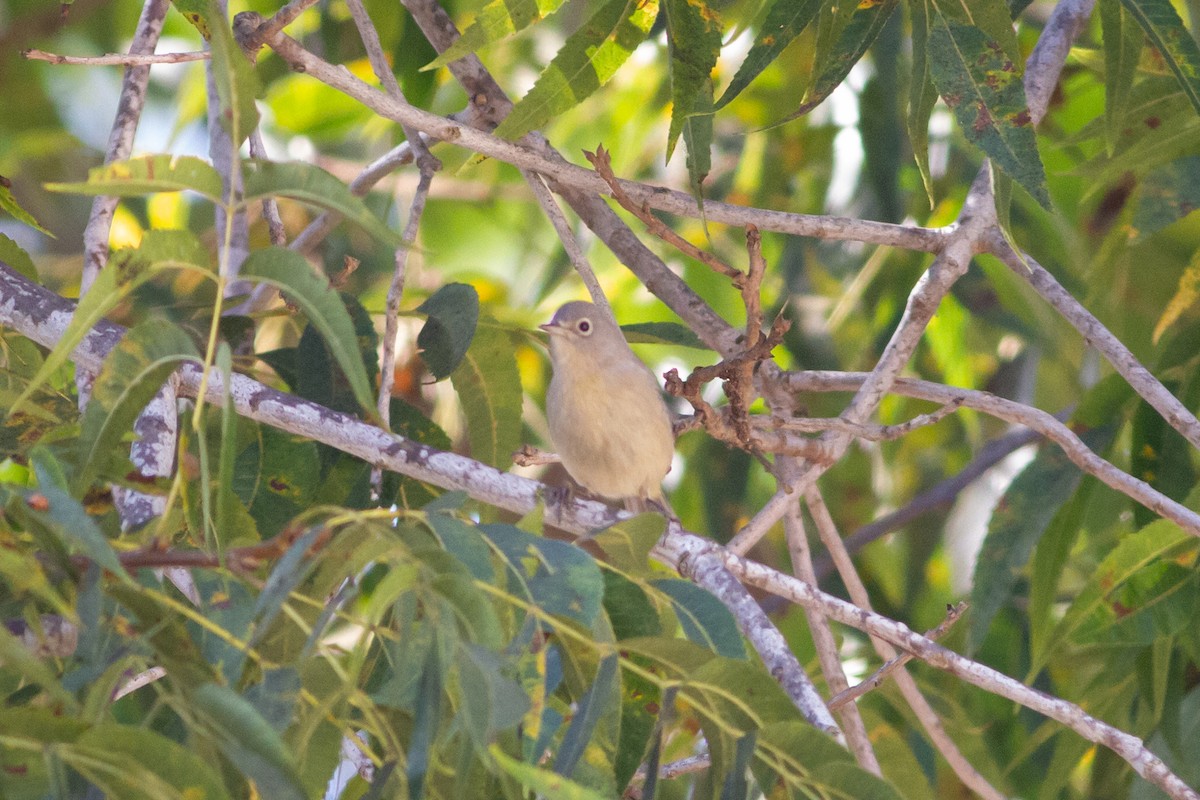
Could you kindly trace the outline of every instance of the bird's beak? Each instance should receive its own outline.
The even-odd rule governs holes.
[[[540,325],[538,327],[547,333],[552,336],[561,336],[565,334],[566,330],[552,321],[552,322]]]

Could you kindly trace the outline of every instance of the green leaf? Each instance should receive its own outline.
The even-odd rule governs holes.
[[[605,582],[604,608],[613,630],[614,636],[618,641],[628,638],[657,636],[662,634],[662,626],[658,611],[647,595],[642,586],[618,572],[607,570],[603,572]]]
[[[1170,0],[1121,0],[1122,4],[1137,22],[1158,51],[1197,113],[1200,113],[1200,47],[1183,23]]]
[[[115,162],[91,169],[85,183],[49,183],[46,188],[53,191],[90,195],[109,195],[121,197],[134,197],[159,192],[194,191],[216,203],[222,203],[222,183],[219,173],[205,161],[197,157],[159,154]]]
[[[506,469],[512,462],[512,455],[521,444],[521,429],[522,392],[514,347],[510,334],[494,324],[486,324],[479,327],[465,357],[450,377],[466,416],[471,457],[499,469]]]
[[[928,55],[931,75],[939,93],[953,111],[966,138],[981,148],[992,161],[1024,188],[1043,206],[1049,208],[1050,201],[1032,122],[1026,102],[1019,62],[1007,53],[1011,33],[1002,39],[944,13],[945,0],[930,0],[935,7],[930,22]]]
[[[422,70],[439,68],[520,31],[555,11],[564,0],[493,0],[480,9],[474,20],[455,42]]]
[[[261,86],[249,60],[234,38],[230,26],[214,0],[207,0],[211,34],[209,38],[212,68],[219,101],[219,117],[222,125],[231,136],[235,152],[257,126],[259,117],[255,100],[261,93]],[[201,23],[193,21],[199,30]]]
[[[972,611],[969,619],[968,652],[974,652],[981,646],[996,613],[1009,602],[1021,572],[1028,563],[1031,553],[1061,506],[1068,501],[1078,487],[1082,474],[1058,447],[1041,447],[1033,461],[1015,478],[992,515],[987,534],[977,559],[970,604]],[[1099,429],[1084,434],[1085,441],[1094,448],[1106,445],[1113,435],[1111,429]]]
[[[661,514],[645,513],[618,522],[594,535],[592,539],[604,552],[608,559],[616,568],[629,575],[644,575],[650,573],[649,558],[650,552],[665,530],[666,520]]]
[[[929,35],[928,20],[924,0],[907,4],[912,18],[912,48],[913,70],[909,88],[907,128],[915,161],[931,208],[936,204],[929,161],[928,142],[928,130],[930,119],[938,97],[937,90],[933,84],[928,63],[928,41]]]
[[[399,248],[404,244],[402,236],[390,228],[373,213],[362,199],[352,194],[346,184],[331,174],[313,165],[300,162],[275,162],[249,159],[243,165],[244,190],[242,204],[246,205],[270,196],[288,197],[336,213],[359,226],[383,243],[393,248]]]
[[[349,381],[356,399],[362,408],[370,414],[374,404],[371,388],[359,351],[354,326],[344,304],[325,278],[316,276],[303,256],[281,247],[272,247],[253,252],[242,265],[241,276],[247,280],[269,283],[284,292],[303,310],[311,325],[315,326],[325,339],[327,346]]]
[[[682,131],[687,153],[686,165],[688,170],[690,191],[703,211],[703,194],[702,185],[711,170],[711,147],[714,135],[713,118],[713,85],[711,79],[698,89],[693,115],[687,118],[683,124]]]
[[[1143,569],[1161,560],[1173,558],[1181,549],[1195,549],[1196,540],[1170,521],[1159,520],[1132,534],[1125,536],[1104,559],[1067,610],[1049,641],[1061,646],[1072,640],[1085,622],[1097,614],[1105,614],[1112,620],[1129,613],[1114,598],[1119,589]]]
[[[465,356],[475,335],[479,316],[479,297],[473,285],[458,283],[450,283],[441,287],[418,307],[417,311],[427,315],[427,321],[418,334],[417,344],[422,357],[434,378],[440,380],[452,374]]]
[[[39,282],[39,276],[37,270],[28,253],[9,237],[0,233],[0,261],[30,280],[34,282]]]
[[[92,396],[83,416],[77,447],[79,470],[74,483],[76,494],[84,493],[100,471],[106,468],[120,450],[120,441],[133,427],[134,422],[176,369],[185,361],[199,361],[199,355],[187,332],[164,320],[148,319],[129,330],[105,360],[94,384]]]
[[[308,794],[300,780],[295,763],[279,735],[252,705],[230,688],[209,682],[193,691],[191,710],[199,716],[212,733],[223,754],[247,776],[253,779],[261,796],[288,800],[307,800]]]
[[[819,71],[808,90],[801,106],[780,122],[787,122],[806,114],[826,99],[842,82],[880,34],[898,5],[898,0],[882,0],[878,2],[859,3],[853,7],[853,13],[845,27],[841,31],[831,52],[817,59]]]
[[[1109,155],[1113,153],[1120,137],[1130,101],[1130,94],[1136,74],[1144,37],[1128,11],[1122,6],[1120,0],[1100,0],[1099,9],[1103,35],[1105,96],[1105,123]]]
[[[54,234],[45,228],[30,214],[22,208],[11,191],[11,181],[0,174],[0,208],[21,222],[54,239]],[[29,276],[35,280],[36,276]],[[1,259],[4,254],[0,254]]]
[[[659,579],[650,584],[669,599],[685,633],[689,640],[712,650],[720,655],[736,659],[744,659],[747,654],[735,621],[729,611],[710,593],[688,581],[676,579]]]
[[[715,105],[718,110],[728,104],[780,55],[783,51],[816,17],[822,6],[821,0],[775,0],[762,25],[757,37],[730,84]]]
[[[586,626],[591,626],[601,611],[605,582],[596,561],[583,550],[568,543],[529,535],[513,526],[502,524],[485,524],[478,528],[507,566],[511,592],[535,603],[548,613],[573,619]]]
[[[1200,156],[1193,155],[1172,161],[1149,172],[1140,184],[1136,209],[1134,213],[1133,226],[1139,238],[1149,236],[1200,209]]]
[[[63,687],[56,675],[15,636],[4,625],[0,625],[0,676],[7,672],[14,672],[30,682],[39,686],[55,701],[69,711],[74,711],[79,708],[74,696]],[[0,729],[1,736],[5,729]]]
[[[628,342],[636,344],[657,344],[676,345],[705,350],[709,349],[689,327],[671,322],[649,322],[629,324],[621,326],[622,332]]]
[[[546,800],[605,800],[611,796],[570,780],[555,772],[541,768],[513,758],[504,753],[498,745],[493,745],[488,749],[499,768],[531,793]]]
[[[171,0],[173,5],[198,31],[206,41],[212,39],[212,28],[219,18],[214,16],[214,7],[211,0]]]
[[[610,654],[601,659],[596,676],[591,686],[575,704],[575,712],[561,742],[554,763],[554,771],[569,778],[573,775],[601,720],[614,709],[619,701],[619,660],[616,654]]]
[[[462,690],[462,715],[474,742],[481,750],[494,740],[498,732],[514,729],[530,707],[529,699],[518,683],[503,674],[501,661],[492,651],[465,643],[458,650],[456,661]]]
[[[1179,319],[1182,315],[1196,305],[1200,298],[1200,249],[1191,255],[1192,256],[1187,266],[1180,277],[1177,289],[1156,324],[1153,333],[1153,339],[1156,343],[1167,329],[1171,328]]]
[[[167,797],[177,796],[193,800],[219,800],[229,797],[219,777],[208,763],[197,754],[151,730],[113,723],[106,723],[95,726],[79,737],[71,747],[63,748],[60,756],[110,797],[151,800]]]
[[[694,112],[709,112],[709,141],[697,142],[707,152],[711,134],[712,74],[720,54],[722,39],[722,27],[715,11],[703,0],[665,0],[663,7],[665,12],[670,70],[672,113],[667,145],[666,160],[670,160],[679,136]],[[701,102],[707,96],[707,104]]]
[[[517,139],[577,105],[606,83],[648,34],[658,12],[658,0],[608,0],[595,11],[594,15],[569,37],[526,96],[520,100],[494,133],[499,137]]]
[[[163,269],[185,269],[207,273],[207,257],[193,236],[184,231],[151,231],[146,233],[140,247],[117,251],[97,277],[88,293],[80,299],[70,322],[41,367],[11,408],[18,409],[48,378],[69,361],[75,348],[101,319],[130,293]]]
[[[760,785],[775,785],[777,781],[792,789],[804,788],[804,795],[854,798],[858,800],[900,800],[903,796],[890,784],[858,767],[845,749],[836,744],[832,739],[809,725],[794,720],[769,724],[759,731],[753,769]]]
[[[354,392],[344,372],[336,362],[324,337],[316,326],[310,324],[305,326],[296,349],[289,382],[297,394],[331,409],[348,413],[356,413],[358,406]],[[338,293],[354,327],[356,348],[370,385],[376,386],[379,377],[378,352],[379,339],[371,316],[354,296],[344,293]],[[296,365],[302,365],[303,369],[295,369]]]
[[[237,496],[249,511],[260,531],[265,535],[271,535],[279,531],[311,504],[321,482],[320,466],[316,445],[310,440],[266,426],[256,427],[257,437],[235,459],[232,485]]]
[[[35,519],[61,541],[72,545],[97,564],[123,580],[131,579],[119,561],[108,539],[80,503],[54,482],[44,479],[45,471],[39,471],[39,487],[35,490],[26,490],[21,493],[25,502],[9,512],[17,516]]]

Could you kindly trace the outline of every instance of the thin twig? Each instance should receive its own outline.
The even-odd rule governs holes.
[[[592,267],[581,247],[564,214],[540,175],[530,171],[522,170],[522,174],[542,209],[551,222],[573,266],[585,285],[594,304],[603,308],[610,318],[615,318],[608,300],[603,291]]]
[[[837,698],[850,689],[838,652],[837,642],[825,616],[815,609],[804,608],[809,630],[828,689]],[[839,715],[849,748],[862,768],[878,775],[882,773],[857,705],[851,703],[836,708],[830,704],[829,709]],[[794,501],[784,518],[784,529],[794,575],[802,580],[814,582],[811,554],[798,503]],[[794,464],[793,458],[780,459],[780,469],[785,472]]]
[[[28,49],[21,52],[23,58],[60,65],[111,66],[124,66],[128,67],[183,63],[211,59],[211,53],[207,51],[197,51],[159,54],[149,53],[119,53],[96,56],[69,56],[50,53],[37,49]]]
[[[914,656],[909,653],[903,653],[887,661],[868,677],[854,686],[846,688],[830,699],[829,705],[832,710],[836,711],[845,705],[850,704],[880,686],[890,676],[912,660]],[[933,629],[925,632],[924,636],[933,641],[940,640],[964,614],[968,606],[964,600],[956,604],[947,606],[947,614],[941,623]]]

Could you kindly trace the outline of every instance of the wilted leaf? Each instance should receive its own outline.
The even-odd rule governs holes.
[[[1011,176],[1043,206],[1049,207],[1050,202],[1043,169],[1022,82],[1020,64],[1007,54],[1004,41],[997,41],[978,28],[941,13],[941,4],[930,17],[928,58],[933,82],[942,97],[953,111],[965,136],[980,148],[1001,169]]]

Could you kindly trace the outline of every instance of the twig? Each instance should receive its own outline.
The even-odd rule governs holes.
[[[809,630],[828,689],[836,698],[848,692],[848,682],[839,657],[837,643],[825,616],[815,609],[804,608]],[[881,769],[870,742],[864,723],[856,705],[843,703],[839,708],[829,704],[829,709],[838,714],[850,749],[861,767],[877,775],[881,775]],[[793,574],[800,579],[815,583],[810,550],[798,503],[794,501],[784,518],[785,535],[791,560]],[[792,458],[779,459],[781,471],[785,474],[795,464]]]
[[[941,403],[959,401],[963,407],[975,409],[998,419],[1027,427],[1059,446],[1067,457],[1082,470],[1165,518],[1171,520],[1193,535],[1200,536],[1200,514],[1167,497],[1150,485],[1126,473],[1097,455],[1067,426],[1047,412],[981,391],[960,389],[930,382],[904,378],[893,383],[890,391],[895,394]],[[784,384],[793,391],[852,391],[868,379],[868,374],[818,371],[785,373]],[[768,506],[777,501],[772,498]]]
[[[584,151],[584,155],[607,185],[613,197],[619,204],[642,222],[650,232],[688,256],[703,263],[715,272],[731,279],[736,287],[741,288],[746,276],[714,255],[692,244],[666,225],[651,213],[647,203],[637,204],[626,193],[612,171],[610,155],[601,144],[594,152]]]
[[[868,677],[854,686],[838,692],[829,702],[830,709],[836,711],[846,704],[851,704],[856,700],[878,687],[892,674],[914,659],[911,653],[903,653],[887,661]],[[933,629],[925,632],[924,636],[932,641],[938,641],[949,631],[967,609],[965,600],[956,604],[947,606],[947,614],[941,623]]]
[[[1026,253],[1017,253],[1000,232],[995,232],[988,242],[990,249],[1012,272],[1026,281],[1066,320],[1080,333],[1088,344],[1100,352],[1114,368],[1145,401],[1158,411],[1166,422],[1196,448],[1200,450],[1200,420],[1172,394],[1138,360],[1131,351],[1057,281],[1051,273]]]
[[[593,269],[557,202],[539,174],[522,169],[522,174],[544,212],[551,222],[573,266],[585,285],[594,304],[603,308],[608,315],[615,320],[610,304],[600,285]]]
[[[128,67],[183,63],[209,59],[212,55],[207,51],[197,51],[159,54],[147,53],[106,54],[99,56],[69,56],[50,53],[37,49],[22,50],[21,55],[28,60],[42,61],[58,65],[115,66],[124,66]]]
[[[269,239],[272,245],[281,247],[287,244],[286,232],[280,214],[277,200],[272,196],[266,196],[262,202],[262,212],[268,226]],[[260,129],[256,128],[249,136],[249,151],[252,158],[266,160],[268,156]]]

